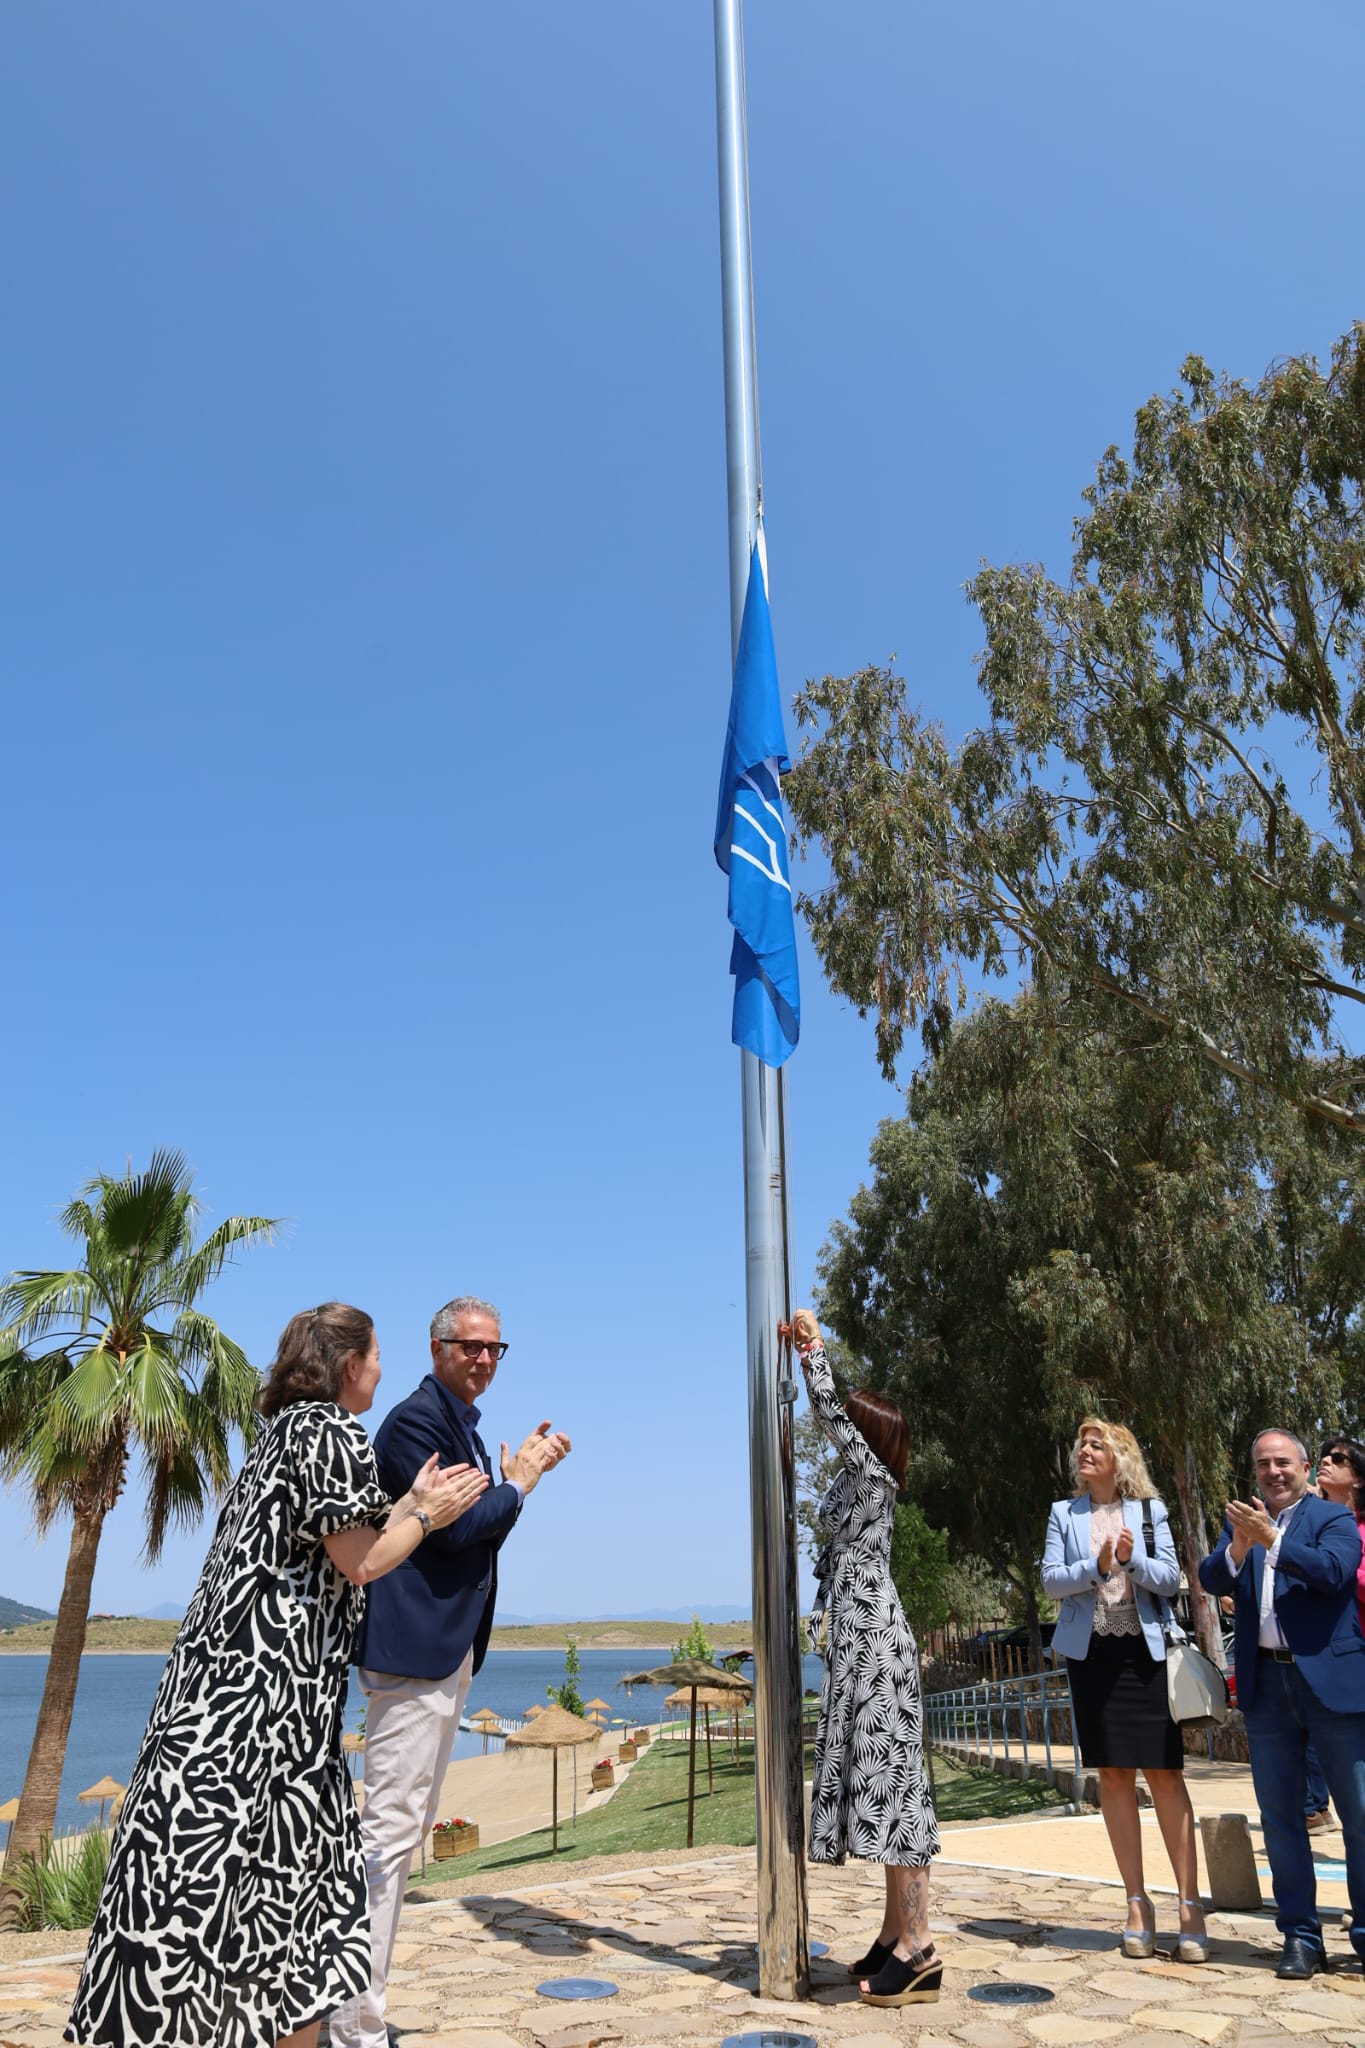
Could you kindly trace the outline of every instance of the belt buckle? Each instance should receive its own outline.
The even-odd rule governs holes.
[[[1278,1647],[1273,1649],[1271,1653],[1275,1660],[1282,1663],[1293,1664],[1294,1660],[1293,1654],[1286,1648]]]

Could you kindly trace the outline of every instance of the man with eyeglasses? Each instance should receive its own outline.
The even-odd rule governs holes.
[[[458,1522],[429,1533],[406,1563],[371,1586],[354,1653],[366,1701],[363,1834],[371,1926],[372,1974],[369,1990],[332,2015],[330,2030],[333,2048],[388,2048],[385,1997],[402,1896],[413,1854],[439,1816],[441,1789],[472,1678],[482,1664],[493,1622],[499,1550],[540,1479],[569,1453],[570,1439],[546,1421],[533,1430],[514,1454],[500,1444],[500,1478]],[[474,1463],[494,1477],[491,1460],[479,1433],[480,1401],[506,1352],[497,1309],[477,1296],[459,1296],[438,1311],[430,1326],[431,1373],[383,1420],[374,1440],[381,1484],[397,1499],[433,1452],[443,1464]]]
[[[1263,1430],[1251,1446],[1259,1498],[1229,1501],[1221,1541],[1199,1567],[1199,1580],[1209,1592],[1234,1598],[1236,1677],[1283,1945],[1276,1976],[1305,1981],[1327,1966],[1316,1897],[1316,1876],[1304,1813],[1307,1751],[1317,1752],[1343,1830],[1353,1946],[1365,1962],[1365,1647],[1355,1597],[1363,1546],[1350,1509],[1310,1493],[1308,1457],[1301,1441],[1286,1430]]]

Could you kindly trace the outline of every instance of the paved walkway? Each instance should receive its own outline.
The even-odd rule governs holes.
[[[878,1929],[881,1873],[862,1864],[809,1871],[811,1936],[830,1943],[831,1955],[814,1965],[814,1998],[799,2004],[770,2003],[755,1996],[753,1851],[726,1851],[623,1870],[580,1866],[563,1880],[407,1907],[400,1932],[389,2013],[405,2048],[585,2048],[619,2041],[623,2048],[718,2048],[725,2036],[762,2027],[810,2035],[826,2048],[1042,2048],[1178,2048],[1191,2042],[1262,2048],[1293,2039],[1365,2048],[1365,1981],[1336,1928],[1328,1935],[1336,1970],[1305,1987],[1282,1985],[1271,1973],[1279,1941],[1267,1916],[1214,1916],[1215,1958],[1201,1969],[1178,1966],[1165,1955],[1148,1964],[1127,1963],[1116,1950],[1121,1894],[1114,1884],[985,1871],[955,1857],[986,1830],[954,1830],[951,1853],[935,1868],[933,1922],[948,1964],[939,2004],[886,2011],[861,2006],[841,1967]],[[0,1970],[0,2048],[56,2048],[74,1987],[76,1964],[47,1962]],[[553,2002],[537,1988],[564,1975],[599,1977],[619,1985],[619,1995],[585,2004]],[[1046,2003],[1013,2008],[974,2001],[972,1987],[1038,1985],[1053,1995]],[[1048,1829],[1070,1823],[1035,1823],[1040,1864],[1054,1860]],[[1174,1914],[1167,1903],[1160,1914],[1166,1947]]]
[[[968,1828],[946,1827],[943,1836],[946,1853],[967,1857],[981,1865],[1023,1871],[1045,1871],[1053,1875],[1117,1881],[1102,1820],[1098,1815],[1069,1816],[1047,1811],[1018,1822],[976,1824]],[[1270,1879],[1249,1766],[1187,1757],[1185,1775],[1196,1816],[1242,1812],[1247,1817],[1261,1875],[1263,1898],[1270,1899]],[[1319,1902],[1324,1911],[1344,1909],[1348,1904],[1343,1865],[1344,1842],[1336,1826],[1311,1838],[1319,1875]],[[1142,1810],[1145,1871],[1148,1891],[1175,1894],[1176,1884],[1152,1810]],[[1200,1845],[1201,1884],[1207,1897],[1207,1874]]]

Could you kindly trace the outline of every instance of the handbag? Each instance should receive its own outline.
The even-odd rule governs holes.
[[[1189,1640],[1163,1596],[1160,1602],[1163,1639],[1165,1643],[1168,1707],[1172,1720],[1180,1726],[1216,1726],[1227,1720],[1230,1709],[1227,1681],[1219,1667]],[[1155,1542],[1150,1499],[1142,1500],[1142,1531],[1148,1557],[1155,1557]]]

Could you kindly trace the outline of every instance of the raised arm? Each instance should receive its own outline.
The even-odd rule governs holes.
[[[405,1403],[391,1412],[381,1427],[376,1441],[380,1475],[394,1495],[410,1485],[413,1477],[433,1455],[443,1454],[449,1441],[435,1416],[424,1414],[420,1408]],[[505,1482],[489,1486],[460,1519],[434,1532],[431,1541],[438,1550],[453,1551],[479,1542],[499,1546],[517,1520],[523,1500],[516,1486]]]
[[[854,1480],[875,1479],[885,1482],[892,1477],[848,1417],[836,1393],[824,1343],[813,1313],[798,1309],[789,1330],[800,1359],[813,1412],[838,1451],[842,1462]]]

